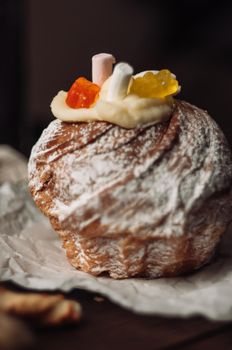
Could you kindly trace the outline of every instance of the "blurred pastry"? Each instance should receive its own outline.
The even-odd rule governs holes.
[[[65,300],[62,294],[51,295],[44,293],[32,293],[14,292],[0,287],[0,314],[8,314],[12,316],[21,317],[25,319],[33,320],[35,324],[46,326],[54,326],[66,324],[71,324],[79,322],[81,318],[81,306],[78,302],[71,300]]]

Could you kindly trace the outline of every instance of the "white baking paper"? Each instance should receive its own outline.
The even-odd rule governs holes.
[[[226,234],[219,249],[217,256],[211,264],[194,273],[187,276],[176,278],[162,278],[153,280],[137,278],[122,280],[115,280],[105,277],[95,277],[80,271],[75,270],[68,262],[56,234],[51,228],[48,222],[34,206],[27,191],[26,180],[17,183],[1,182],[0,178],[0,281],[13,281],[24,287],[39,290],[53,290],[57,289],[67,292],[74,288],[79,288],[99,293],[107,297],[116,303],[137,313],[153,315],[157,314],[182,317],[199,314],[214,320],[232,320],[232,227]]]

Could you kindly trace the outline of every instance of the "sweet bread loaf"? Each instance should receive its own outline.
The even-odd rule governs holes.
[[[231,152],[223,134],[212,118],[204,111],[186,102],[175,100],[169,118],[158,123],[143,124],[129,129],[106,121],[74,122],[52,121],[33,148],[29,163],[29,188],[38,207],[50,220],[52,225],[61,238],[69,261],[77,268],[95,275],[107,273],[114,278],[125,278],[135,276],[157,277],[164,276],[175,276],[198,268],[208,262],[232,218],[232,165]]]

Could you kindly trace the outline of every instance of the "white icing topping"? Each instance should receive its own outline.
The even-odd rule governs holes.
[[[148,98],[142,98],[134,94],[129,94],[122,100],[107,101],[108,97],[108,88],[111,81],[111,77],[103,84],[99,99],[93,107],[89,108],[82,108],[74,109],[69,107],[66,103],[67,92],[61,91],[55,96],[51,104],[51,109],[54,116],[62,121],[71,122],[76,122],[105,121],[127,128],[133,128],[143,124],[158,123],[167,120],[171,114],[173,106],[173,100],[170,96],[162,99]],[[145,71],[134,77],[145,75]]]

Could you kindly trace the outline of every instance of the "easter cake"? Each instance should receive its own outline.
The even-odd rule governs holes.
[[[81,76],[77,79],[68,92],[60,91],[52,101],[51,108],[56,119],[45,129],[32,151],[29,163],[29,188],[37,206],[50,220],[53,227],[60,237],[70,263],[76,268],[94,275],[105,273],[116,279],[137,276],[153,278],[164,276],[176,276],[197,269],[208,262],[213,255],[223,234],[232,218],[232,161],[230,149],[222,131],[206,111],[173,97],[181,90],[175,75],[166,69],[158,71],[146,71],[133,76],[133,68],[128,64],[123,62],[116,64],[113,71],[114,57],[109,54],[100,54],[93,57],[93,77],[92,82]]]

